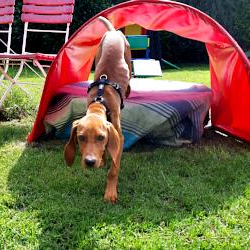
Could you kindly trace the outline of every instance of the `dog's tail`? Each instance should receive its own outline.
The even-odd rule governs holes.
[[[115,31],[115,29],[108,19],[105,18],[101,16],[97,17],[99,18],[99,20],[103,22],[106,27],[107,27],[108,31]]]

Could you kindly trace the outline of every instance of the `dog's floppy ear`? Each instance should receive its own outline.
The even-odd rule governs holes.
[[[108,126],[109,136],[107,147],[107,149],[110,154],[114,165],[117,166],[119,159],[119,155],[121,148],[121,144],[119,135],[117,131],[114,127],[112,123],[108,122],[107,121]]]
[[[74,162],[76,152],[76,148],[77,140],[76,133],[77,125],[79,124],[79,120],[75,120],[77,121],[73,122],[71,132],[70,138],[66,145],[64,149],[64,157],[66,162],[68,166],[71,166]]]

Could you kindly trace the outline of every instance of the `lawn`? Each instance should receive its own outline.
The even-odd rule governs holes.
[[[72,168],[66,167],[63,157],[64,141],[48,141],[41,144],[27,145],[25,139],[31,128],[35,116],[32,110],[25,119],[0,122],[0,249],[250,249],[250,146],[227,137],[223,137],[210,130],[206,130],[200,143],[183,147],[156,147],[139,143],[123,155],[119,180],[119,202],[114,205],[104,203],[102,199],[105,188],[107,168],[96,170],[81,170],[79,155]],[[184,67],[180,70],[166,70],[163,75],[165,79],[203,82],[209,85],[209,69],[205,66]],[[32,109],[37,106],[40,93],[24,102]],[[25,97],[18,95],[20,101]]]

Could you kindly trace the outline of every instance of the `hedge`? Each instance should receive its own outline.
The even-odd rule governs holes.
[[[228,0],[221,1],[221,0],[206,1],[194,0],[180,0],[179,2],[186,3],[199,9],[208,14],[222,25],[236,40],[245,51],[250,50],[250,27],[249,23],[250,17],[250,1],[246,0],[240,0],[236,1]],[[207,62],[207,56],[204,44],[187,39],[181,38],[168,32],[161,32],[162,57],[174,63],[199,62]],[[101,11],[115,4],[126,1],[91,0],[87,1],[81,0],[76,0],[75,3],[74,17],[71,27],[71,34],[77,30],[83,23]],[[47,34],[42,35],[34,34],[30,34],[28,41],[27,47],[30,52],[41,51],[45,53],[55,53],[61,46],[63,42],[63,38],[60,39],[58,34],[53,38]],[[13,27],[13,34],[12,47],[16,52],[20,52],[21,48],[22,39],[23,25],[20,20],[21,9],[22,5],[22,0],[16,0],[15,21]],[[41,28],[45,26],[42,24]]]

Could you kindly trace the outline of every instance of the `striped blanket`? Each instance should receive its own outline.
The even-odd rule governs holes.
[[[125,140],[124,149],[131,147],[134,143],[143,138],[149,142],[162,145],[181,145],[184,143],[193,143],[199,141],[202,135],[204,126],[204,119],[210,107],[211,95],[211,90],[207,87],[201,84],[193,83],[164,81],[148,79],[135,79],[131,79],[131,93],[129,98],[125,100],[125,107],[122,111],[122,119],[121,121],[123,133]],[[84,82],[64,86],[59,90],[51,103],[44,120],[46,134],[58,139],[69,139],[72,122],[77,119],[82,117],[86,111],[86,98],[88,82]]]

